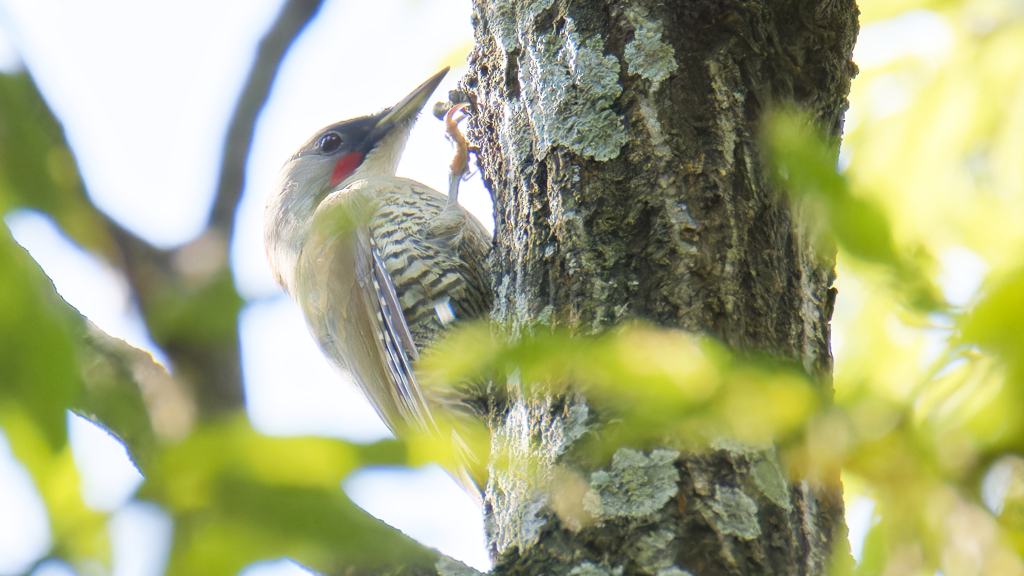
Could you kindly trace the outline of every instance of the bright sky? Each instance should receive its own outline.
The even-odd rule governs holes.
[[[252,60],[256,44],[280,7],[281,0],[179,0],[175,2],[0,0],[0,70],[19,66],[10,46],[15,46],[66,130],[92,200],[126,227],[160,247],[176,246],[191,240],[203,226],[213,194],[226,125]],[[436,94],[442,97],[465,71],[464,59],[471,42],[469,0],[381,0],[366,2],[331,0],[290,51],[258,124],[231,254],[238,289],[250,302],[241,315],[240,328],[248,409],[253,423],[265,433],[283,435],[314,433],[362,441],[383,437],[389,432],[353,388],[339,381],[315,348],[294,305],[272,283],[262,247],[261,216],[268,185],[286,157],[318,127],[346,118],[371,113],[394,103],[445,64],[454,67]],[[348,478],[345,489],[361,506],[427,544],[482,570],[488,568],[480,512],[437,466],[409,471],[367,470]],[[171,532],[169,519],[158,507],[129,500],[140,479],[110,437],[72,416],[72,444],[88,504],[102,510],[118,510],[112,521],[116,576],[160,575]],[[105,266],[71,245],[45,217],[21,212],[5,219],[15,236],[43,266],[66,299],[110,333],[163,357],[149,340],[123,282]],[[0,434],[0,575],[19,573],[45,553],[51,543],[42,504]],[[883,64],[901,53],[942,53],[951,46],[951,31],[938,16],[921,10],[904,21],[864,25],[856,59],[862,67]],[[398,172],[444,191],[452,149],[442,137],[442,124],[426,113],[414,132]],[[459,196],[488,226],[492,220],[489,200],[477,178]],[[287,562],[266,562],[246,569],[245,576],[305,574]],[[66,565],[50,562],[35,570],[34,576],[73,575]]]

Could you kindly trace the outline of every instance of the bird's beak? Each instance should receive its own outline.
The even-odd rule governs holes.
[[[374,133],[381,136],[387,133],[397,125],[417,115],[424,106],[427,100],[437,87],[450,69],[446,67],[423,83],[397,104],[384,112],[374,128]]]

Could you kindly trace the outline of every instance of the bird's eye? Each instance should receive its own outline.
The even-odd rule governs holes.
[[[338,150],[342,146],[343,141],[340,135],[334,132],[330,132],[322,136],[318,141],[317,146],[320,153],[329,154]]]

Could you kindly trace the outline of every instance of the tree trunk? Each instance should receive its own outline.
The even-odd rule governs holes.
[[[818,250],[798,223],[788,199],[769,179],[757,136],[763,116],[780,101],[809,111],[832,138],[839,138],[851,79],[856,70],[850,58],[858,28],[855,0],[786,0],[728,1],[474,0],[473,22],[477,41],[462,88],[477,100],[480,110],[470,128],[471,143],[479,148],[484,178],[495,199],[496,245],[492,260],[496,299],[492,317],[515,337],[528,327],[557,325],[576,335],[591,335],[636,317],[720,339],[737,351],[760,351],[797,362],[831,395],[829,323],[834,297],[834,249]],[[714,450],[685,454],[663,448],[646,453],[622,447],[602,470],[584,470],[566,479],[562,459],[574,440],[596,425],[584,399],[512,395],[510,403],[492,417],[492,466],[486,494],[488,541],[499,572],[533,574],[822,574],[831,567],[833,548],[848,557],[840,489],[786,479],[773,453],[723,441]],[[560,520],[550,494],[582,479],[579,498],[597,522],[584,527]],[[533,455],[516,452],[523,438],[533,440]]]

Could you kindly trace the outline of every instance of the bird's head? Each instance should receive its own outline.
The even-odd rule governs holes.
[[[267,252],[276,280],[286,287],[317,207],[329,193],[358,180],[374,177],[394,175],[412,127],[421,109],[448,71],[447,67],[418,87],[397,104],[378,113],[333,124],[318,131],[297,150],[279,172],[266,206],[264,220],[264,236]]]

